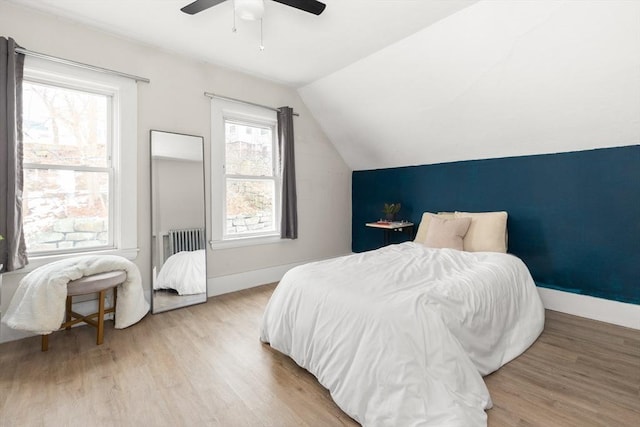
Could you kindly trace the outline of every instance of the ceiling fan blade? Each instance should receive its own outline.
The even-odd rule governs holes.
[[[180,9],[183,12],[192,15],[212,7],[227,0],[197,0]]]
[[[316,15],[320,15],[326,8],[326,4],[315,0],[273,0],[282,4],[302,10]]]

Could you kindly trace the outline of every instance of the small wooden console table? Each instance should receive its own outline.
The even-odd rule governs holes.
[[[406,221],[377,221],[375,222],[366,223],[366,226],[369,227],[376,228],[384,230],[384,246],[390,244],[392,232],[405,232],[409,234],[412,239],[413,237],[413,230],[414,224],[410,222]]]

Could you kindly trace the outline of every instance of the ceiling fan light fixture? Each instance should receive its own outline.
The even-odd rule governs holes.
[[[234,10],[237,17],[244,20],[248,20],[253,21],[262,19],[264,12],[264,0],[234,0]]]

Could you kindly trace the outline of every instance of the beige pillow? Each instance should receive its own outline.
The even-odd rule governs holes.
[[[425,246],[435,248],[447,248],[463,250],[463,239],[469,229],[472,219],[470,218],[447,219],[437,216],[433,216],[430,220],[429,226],[427,230],[426,237],[424,242]]]
[[[455,212],[455,218],[471,218],[471,224],[464,238],[463,245],[465,251],[474,252],[494,252],[507,253],[507,220],[508,214],[504,211],[498,212],[485,212],[479,213],[459,212]]]
[[[430,223],[430,218],[434,217],[454,218],[454,212],[441,212],[436,215],[436,214],[428,212],[424,212],[414,239],[414,242],[420,243],[424,244],[426,238],[426,234]]]
[[[424,212],[423,214],[414,239],[414,242],[420,243],[424,243],[426,236],[427,231],[430,221],[432,217],[436,216],[435,214],[428,212]]]

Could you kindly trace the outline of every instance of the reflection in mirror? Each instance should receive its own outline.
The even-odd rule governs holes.
[[[203,137],[151,130],[151,141],[152,273],[153,288],[152,295],[152,312],[157,313],[193,304],[207,302],[206,277],[206,248],[204,186]]]

